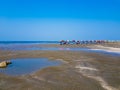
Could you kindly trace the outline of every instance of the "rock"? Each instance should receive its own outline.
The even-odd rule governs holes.
[[[9,61],[4,61],[0,63],[0,68],[3,68],[8,67],[6,66],[12,63]]]
[[[8,62],[4,61],[0,63],[0,68],[4,68],[7,67],[7,63]]]

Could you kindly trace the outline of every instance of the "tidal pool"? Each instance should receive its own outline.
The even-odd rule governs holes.
[[[7,66],[9,67],[4,68],[0,68],[0,73],[1,73],[14,76],[23,75],[30,74],[35,72],[41,69],[51,66],[57,66],[61,64],[61,62],[60,61],[50,60],[46,58],[29,58],[25,59],[21,58],[22,59],[15,59],[9,60],[13,63]]]

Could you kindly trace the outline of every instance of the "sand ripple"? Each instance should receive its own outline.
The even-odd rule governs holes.
[[[85,62],[83,63],[82,63],[76,66],[75,68],[77,68],[82,75],[89,78],[93,79],[99,82],[102,87],[106,90],[119,90],[109,85],[103,78],[96,74],[100,71],[99,70],[95,68],[91,65],[89,64],[88,63],[89,62]],[[87,64],[88,65],[84,64],[87,63]]]

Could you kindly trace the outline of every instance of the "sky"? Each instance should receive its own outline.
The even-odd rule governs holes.
[[[93,40],[98,39],[103,40],[101,39],[110,40],[120,40],[120,0],[0,0],[0,41],[46,41],[51,40],[49,41],[63,40],[61,39],[68,40]]]

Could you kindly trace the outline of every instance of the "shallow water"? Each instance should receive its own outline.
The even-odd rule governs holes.
[[[46,58],[28,58],[26,59],[12,59],[11,62],[13,63],[7,66],[9,67],[5,68],[0,68],[0,73],[1,73],[14,76],[19,75],[23,75],[30,74],[44,68],[51,66],[57,66],[61,64],[61,62],[59,61],[55,61],[49,60]]]
[[[0,49],[5,50],[19,51],[17,50],[21,51],[19,50],[44,50],[57,51],[55,50],[62,51],[62,50],[69,51],[79,51],[92,52],[105,54],[115,56],[120,56],[120,52],[110,52],[103,50],[99,50],[87,48],[72,48],[62,47],[64,48],[58,47],[39,47],[33,46],[31,45],[35,45],[35,44],[27,43],[29,44],[23,43],[25,44],[0,44]],[[37,44],[39,43],[35,43]]]
[[[120,52],[108,52],[104,50],[98,50],[87,48],[65,48],[51,47],[43,47],[45,48],[41,47],[32,47],[30,48],[26,48],[26,50],[47,50],[54,51],[58,50],[59,51],[65,50],[66,51],[79,51],[92,52],[99,53],[106,54],[114,56],[120,56]]]

